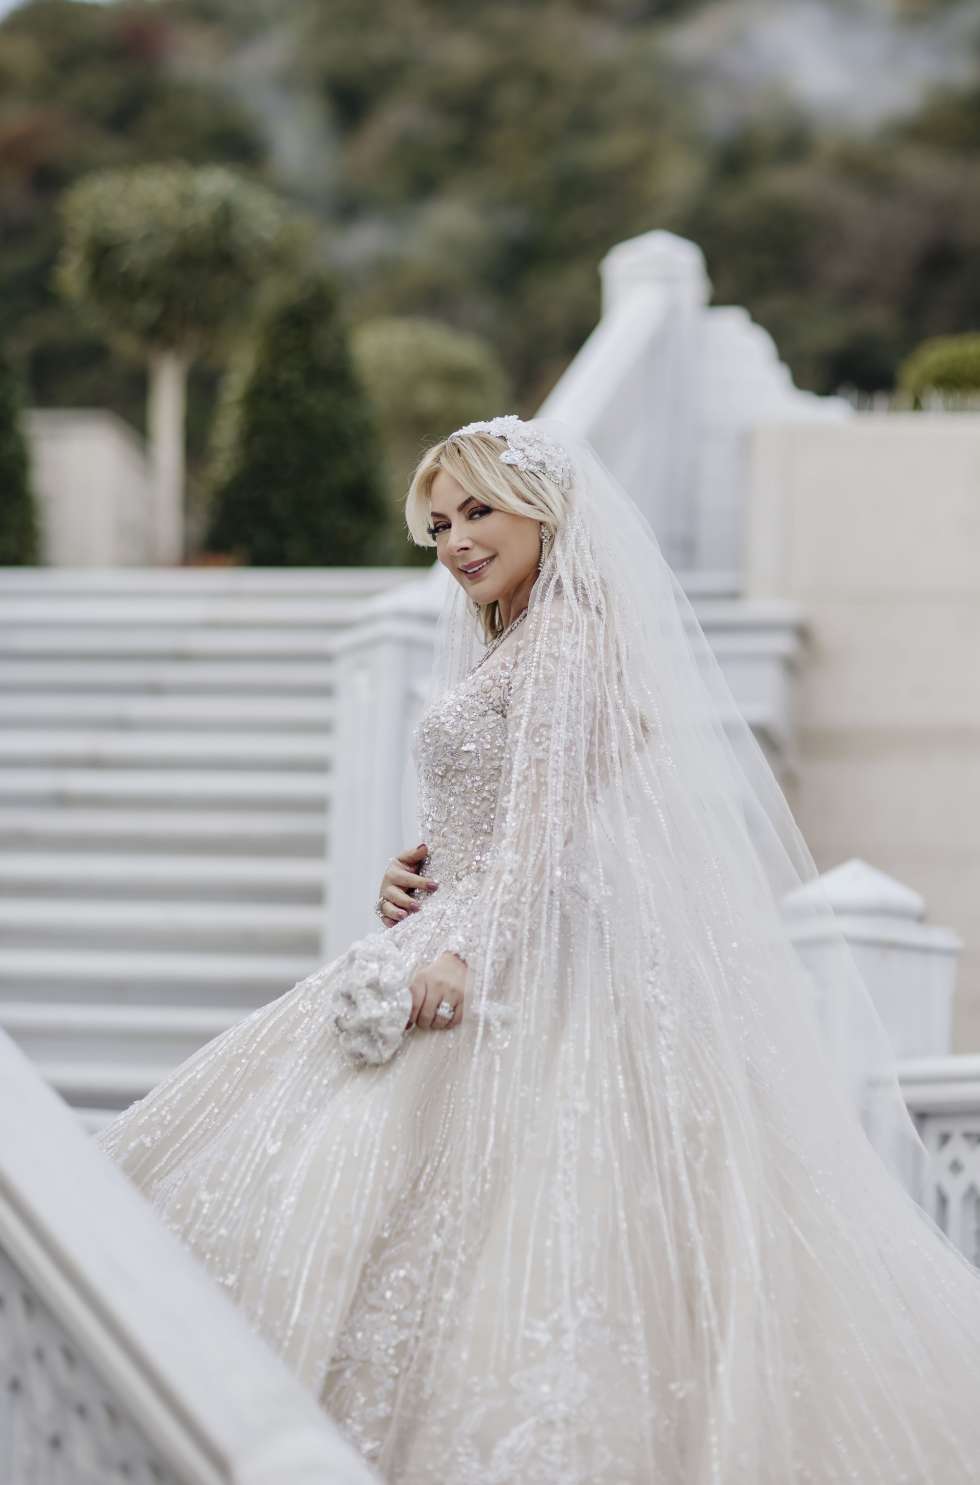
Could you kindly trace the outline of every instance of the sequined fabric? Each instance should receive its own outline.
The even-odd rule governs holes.
[[[724,872],[711,811],[678,782],[699,739],[650,688],[638,695],[598,584],[573,586],[567,533],[549,558],[566,594],[549,587],[512,644],[442,694],[422,718],[415,738],[423,828],[438,889],[413,916],[356,944],[201,1049],[96,1137],[384,1478],[393,1485],[957,1485],[980,1479],[980,1279],[887,1172],[830,1079],[796,995],[800,969],[776,928],[749,858],[743,875]],[[353,1066],[337,1040],[335,1010],[368,945],[381,936],[406,973],[453,947],[471,969],[463,1021],[451,1030],[412,1031],[384,1064]]]

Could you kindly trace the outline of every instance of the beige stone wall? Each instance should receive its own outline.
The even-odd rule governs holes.
[[[810,628],[798,686],[799,770],[786,792],[821,870],[857,854],[917,890],[926,900],[928,921],[949,925],[964,939],[956,999],[954,1052],[980,1052],[980,416],[860,415],[838,425],[786,424],[763,426],[753,435],[744,553],[747,595],[792,598],[803,605]]]
[[[153,494],[151,474],[142,440],[120,417],[104,409],[30,409],[26,419],[32,480],[39,506],[43,564],[60,567],[109,567],[152,564],[153,560]]]

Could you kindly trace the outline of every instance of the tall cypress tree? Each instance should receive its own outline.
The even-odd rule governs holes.
[[[231,553],[252,565],[353,565],[383,561],[386,521],[380,444],[371,409],[355,373],[333,281],[324,274],[310,272],[277,299],[262,317],[247,371],[238,380],[229,433],[224,431],[225,452],[212,491],[206,549]]]
[[[18,381],[7,359],[0,352],[0,566],[29,565],[38,562],[40,541],[37,515],[30,484],[27,444],[21,425],[22,400]]]

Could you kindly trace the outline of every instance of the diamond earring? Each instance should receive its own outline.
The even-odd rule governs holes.
[[[538,571],[542,570],[547,555],[548,545],[551,539],[551,534],[547,527],[542,523],[540,526],[541,550],[538,565]]]

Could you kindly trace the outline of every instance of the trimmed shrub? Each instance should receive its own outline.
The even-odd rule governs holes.
[[[279,566],[376,564],[384,561],[385,514],[379,439],[371,409],[354,370],[332,278],[309,272],[265,309],[249,352],[228,372],[215,428],[206,550],[230,553],[246,564]]]
[[[434,558],[430,549],[416,547],[407,533],[404,518],[404,499],[412,473],[424,449],[462,424],[511,411],[509,379],[493,348],[479,337],[423,317],[383,317],[361,323],[352,333],[352,349],[356,366],[378,416],[384,448],[387,477],[391,560],[399,564],[428,565]]]
[[[18,380],[6,358],[0,352],[0,566],[32,565],[39,562],[40,537],[37,513],[30,484],[28,450],[21,423],[22,397]]]
[[[900,363],[898,378],[899,389],[919,407],[928,393],[949,393],[973,400],[980,394],[980,333],[969,333],[934,337],[925,341]]]

